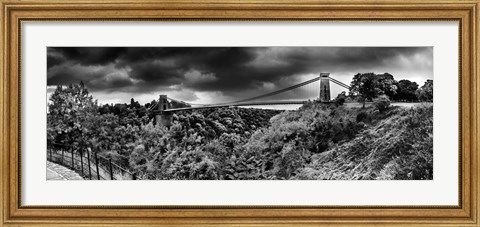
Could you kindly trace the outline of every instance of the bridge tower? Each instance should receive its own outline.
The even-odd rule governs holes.
[[[167,95],[160,95],[157,109],[158,113],[156,116],[155,121],[156,119],[156,124],[160,126],[164,126],[168,127],[170,126],[173,119],[173,113],[171,112],[165,112],[165,110],[167,110],[171,108],[169,101],[168,103]]]
[[[329,74],[331,73],[320,73],[320,89],[319,100],[322,102],[327,102],[331,101],[330,90],[330,81]]]

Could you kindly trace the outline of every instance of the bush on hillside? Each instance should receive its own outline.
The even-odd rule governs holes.
[[[334,100],[335,104],[337,104],[339,106],[343,105],[345,103],[347,96],[346,98],[346,94],[345,92],[341,92]]]
[[[390,105],[390,100],[387,95],[382,95],[375,99],[373,103],[376,108],[381,112],[382,112],[388,109]]]

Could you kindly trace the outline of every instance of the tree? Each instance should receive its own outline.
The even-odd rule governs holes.
[[[58,86],[50,98],[51,103],[48,105],[47,124],[48,141],[61,144],[66,144],[79,147],[89,143],[88,136],[90,135],[92,128],[97,127],[91,123],[95,122],[93,119],[98,111],[97,101],[95,102],[82,82],[80,84],[70,85],[68,87]]]
[[[133,97],[132,99],[131,97],[130,104],[128,107],[131,109],[137,110],[141,108],[141,106],[138,101],[135,101]]]
[[[378,96],[384,94],[391,97],[396,94],[397,88],[397,83],[392,75],[388,73],[381,74],[367,73],[362,74],[358,73],[353,78],[351,84],[350,92],[350,96],[358,96],[358,101],[363,103],[363,107],[365,107],[365,101],[371,101]]]
[[[400,80],[398,83],[398,88],[397,92],[394,96],[393,98],[396,100],[404,100],[412,102],[417,100],[417,97],[416,92],[418,88],[418,84],[409,80]]]
[[[99,110],[98,108],[100,114],[107,114],[111,113],[112,106],[109,105],[109,104],[105,104],[101,106],[100,105]]]
[[[383,73],[385,74],[377,74],[376,77],[376,86],[378,87],[379,91],[377,89],[378,94],[380,95],[384,94],[391,98],[397,93],[398,87],[398,83],[391,74],[387,73]]]
[[[427,80],[423,86],[419,89],[416,91],[416,95],[419,100],[427,102],[432,102],[433,100],[433,80]]]

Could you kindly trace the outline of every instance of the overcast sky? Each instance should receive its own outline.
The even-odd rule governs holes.
[[[49,47],[47,51],[47,92],[51,93],[56,85],[66,85],[82,81],[99,103],[127,103],[133,98],[143,104],[157,98],[161,94],[166,94],[175,99],[196,103],[216,103],[236,100],[262,94],[286,87],[314,78],[321,72],[329,72],[332,77],[349,85],[354,74],[367,72],[382,73],[389,72],[396,80],[407,79],[417,82],[421,86],[428,79],[433,79],[433,47],[233,47],[108,47]],[[312,91],[314,84],[287,94],[285,98],[298,99],[312,96],[319,92]],[[342,91],[341,87],[332,84],[332,98]]]

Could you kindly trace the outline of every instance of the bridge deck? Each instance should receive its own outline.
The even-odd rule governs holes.
[[[229,103],[223,104],[209,105],[203,106],[189,107],[170,109],[164,110],[164,112],[173,112],[185,110],[203,109],[212,108],[226,107],[241,106],[246,106],[267,105],[286,105],[303,104],[307,101],[304,100],[293,100],[289,101],[273,101],[255,102],[251,102],[233,103],[227,104]]]

